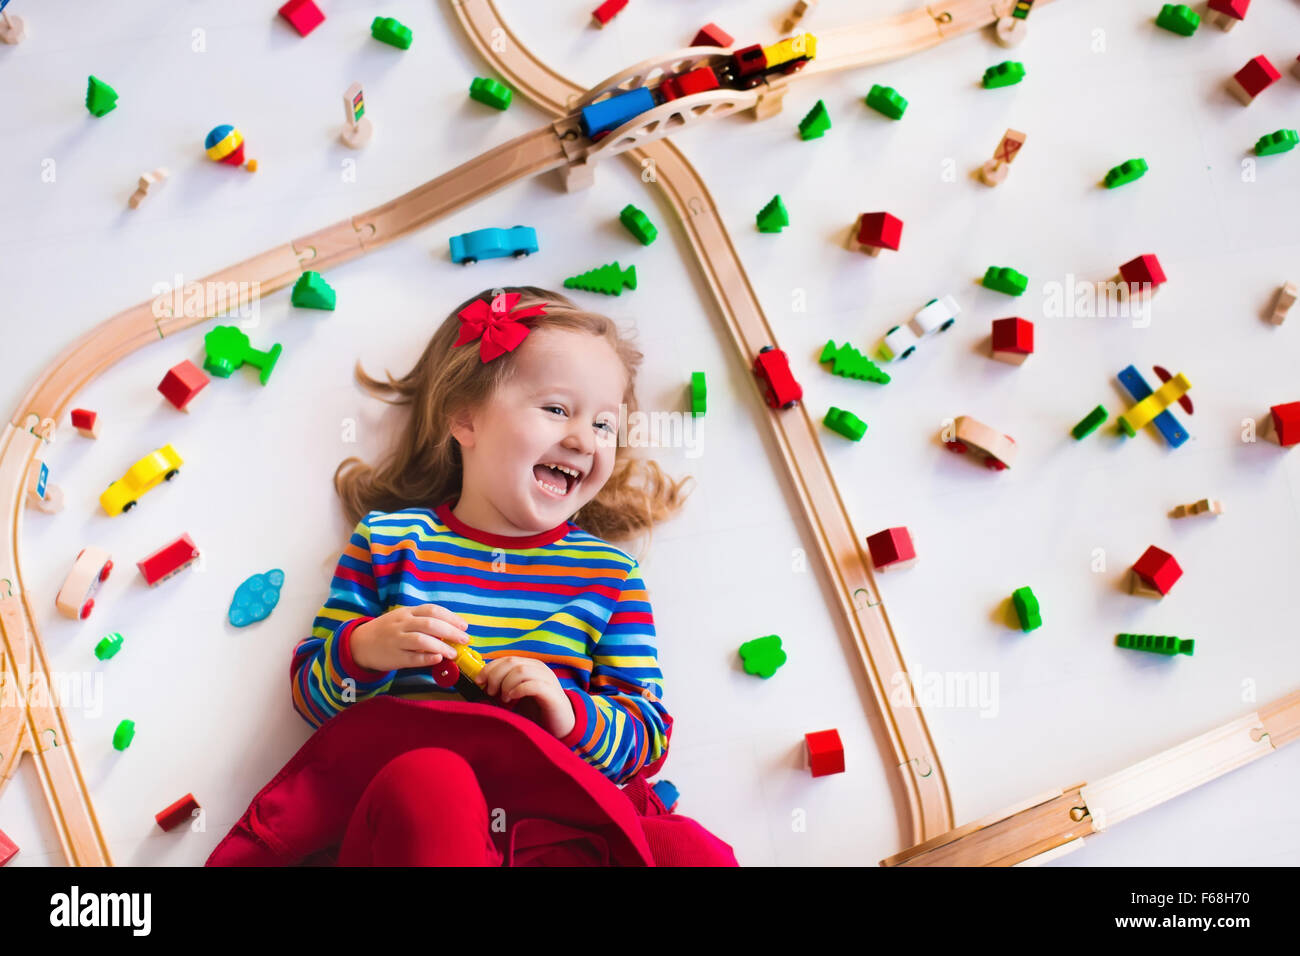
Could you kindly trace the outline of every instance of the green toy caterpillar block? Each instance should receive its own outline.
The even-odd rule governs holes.
[[[1000,88],[1021,83],[1026,73],[1023,64],[1017,61],[1006,61],[988,68],[984,73],[982,83],[986,89]]]
[[[1119,647],[1172,656],[1179,654],[1193,655],[1195,639],[1181,639],[1175,636],[1121,633],[1117,635],[1116,643]]]
[[[768,635],[742,643],[738,651],[746,673],[768,679],[787,661],[787,656],[781,645],[781,638],[776,635]]]
[[[1294,129],[1282,129],[1260,138],[1255,145],[1255,154],[1261,156],[1275,155],[1288,152],[1300,144],[1300,132]]]
[[[778,193],[756,216],[759,231],[766,233],[778,233],[789,224],[789,215]]]
[[[1009,267],[996,267],[990,266],[983,279],[983,285],[987,288],[1013,296],[1020,296],[1026,291],[1028,280],[1026,276]]]
[[[651,244],[657,236],[657,229],[650,220],[647,214],[632,204],[628,204],[620,212],[620,221],[641,244],[647,246]]]
[[[853,413],[831,406],[823,420],[824,425],[842,435],[854,441],[860,441],[868,428],[866,424]]]
[[[335,310],[336,293],[317,271],[306,271],[297,280],[292,290],[291,299],[292,305],[298,308],[308,308],[320,310]]]
[[[115,632],[102,638],[96,645],[94,649],[95,656],[100,660],[106,660],[116,655],[122,646],[123,638],[120,633]]]
[[[1107,189],[1113,188],[1134,182],[1144,176],[1150,168],[1144,159],[1136,158],[1124,162],[1108,171],[1103,182]]]
[[[876,84],[870,90],[865,100],[867,106],[894,120],[901,119],[908,105],[908,101],[892,88]]]
[[[1012,599],[1013,605],[1022,630],[1026,632],[1036,629],[1043,624],[1038,601],[1031,588],[1027,586],[1019,588],[1013,592]]]
[[[469,90],[469,95],[473,100],[503,111],[511,105],[513,93],[509,87],[495,79],[483,77],[477,77],[472,80]]]
[[[120,751],[124,751],[129,746],[133,739],[135,731],[135,725],[133,721],[129,720],[122,720],[115,730],[112,741],[114,748]]]
[[[635,265],[622,269],[618,262],[613,262],[573,277],[565,279],[563,284],[565,288],[574,288],[586,291],[616,296],[620,295],[624,288],[635,290],[638,284]]]
[[[811,139],[820,137],[832,127],[828,112],[823,100],[818,100],[814,106],[797,125],[801,139],[806,141]]]
[[[1193,35],[1199,26],[1201,17],[1194,11],[1185,5],[1181,4],[1164,4],[1156,20],[1156,25],[1160,28],[1173,32],[1185,37]]]
[[[412,41],[412,34],[410,29],[394,18],[388,17],[375,17],[371,25],[372,36],[376,39],[403,50],[409,49]]]

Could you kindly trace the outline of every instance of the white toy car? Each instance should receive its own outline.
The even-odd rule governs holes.
[[[953,296],[947,295],[939,299],[933,299],[914,315],[907,325],[895,326],[888,331],[876,354],[885,361],[903,360],[914,352],[919,341],[937,332],[945,331],[953,325],[961,310]]]
[[[74,619],[86,619],[95,605],[94,596],[100,584],[109,577],[114,564],[108,552],[98,547],[88,546],[80,551],[62,587],[56,596],[56,606],[64,616]]]

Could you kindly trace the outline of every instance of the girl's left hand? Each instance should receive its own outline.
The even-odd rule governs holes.
[[[562,738],[570,733],[577,724],[572,705],[551,668],[537,658],[508,656],[489,661],[476,680],[477,685],[491,696],[498,696],[502,703],[516,707],[523,698],[534,698],[541,713],[541,725],[557,738]]]

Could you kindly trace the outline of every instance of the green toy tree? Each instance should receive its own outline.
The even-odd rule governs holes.
[[[891,376],[848,342],[837,348],[832,340],[828,340],[819,359],[820,363],[832,362],[831,372],[838,376],[884,384],[890,383]]]
[[[624,287],[635,290],[637,286],[636,266],[630,266],[625,270],[621,268],[618,262],[614,262],[564,280],[564,287],[610,295],[620,295]]]

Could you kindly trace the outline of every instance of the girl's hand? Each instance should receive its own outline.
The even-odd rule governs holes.
[[[558,678],[548,665],[536,658],[507,656],[490,660],[476,679],[478,686],[491,696],[498,696],[503,704],[514,705],[526,698],[534,698],[541,713],[540,724],[558,739],[568,735],[577,723],[571,702],[560,685]]]
[[[397,607],[355,628],[351,634],[350,647],[353,660],[360,666],[385,673],[396,669],[428,666],[438,664],[445,658],[454,658],[458,652],[455,645],[469,644],[468,623],[446,608],[435,604],[424,604],[412,607]]]

